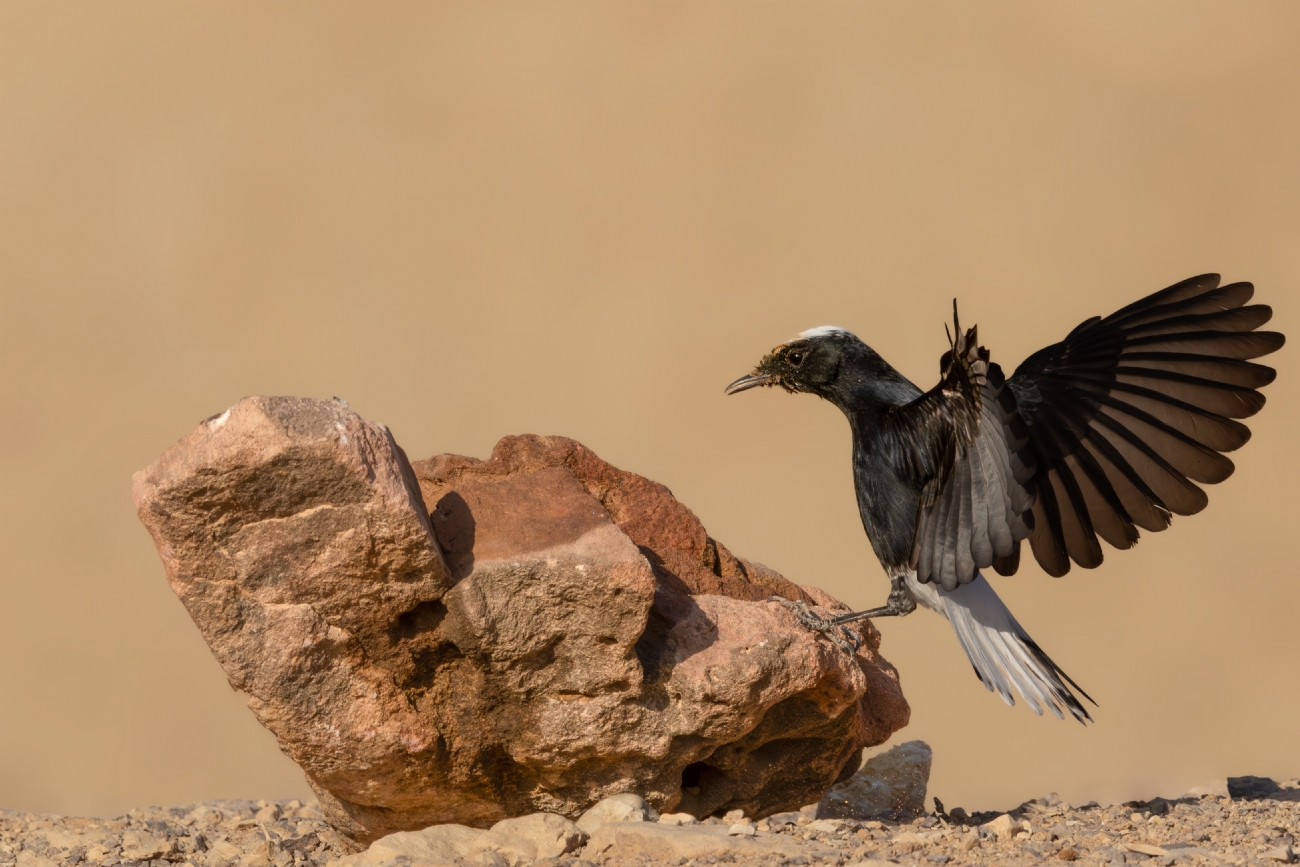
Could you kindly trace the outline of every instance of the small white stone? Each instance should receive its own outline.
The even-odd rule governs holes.
[[[746,822],[740,822],[730,826],[728,830],[728,835],[733,836],[756,836],[756,828],[753,824]]]
[[[729,811],[724,815],[722,820],[725,824],[732,825],[743,822],[746,818],[743,810],[738,809]]]

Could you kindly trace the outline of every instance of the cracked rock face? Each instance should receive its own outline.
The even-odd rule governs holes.
[[[738,808],[755,817],[807,804],[853,768],[861,747],[884,741],[909,718],[895,670],[878,655],[879,635],[868,623],[855,658],[803,629],[785,608],[765,600],[774,593],[838,611],[844,608],[819,590],[798,587],[771,570],[732,556],[664,486],[614,468],[573,440],[527,436],[504,438],[487,461],[445,454],[411,466],[385,427],[363,420],[339,402],[258,396],[204,423],[134,479],[137,508],[163,559],[169,581],[236,688],[248,693],[250,708],[306,773],[331,824],[360,842],[441,822],[484,828],[511,817],[545,811],[574,819],[607,795],[636,791],[659,811],[701,815]]]

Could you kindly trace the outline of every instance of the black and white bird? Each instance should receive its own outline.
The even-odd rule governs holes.
[[[1220,483],[1234,471],[1225,454],[1246,444],[1251,431],[1236,419],[1253,416],[1266,402],[1258,389],[1274,381],[1275,370],[1249,361],[1282,347],[1283,334],[1255,330],[1272,318],[1269,306],[1248,304],[1254,289],[1248,282],[1219,286],[1218,275],[1202,275],[1166,288],[1107,316],[1086,319],[1059,342],[1032,354],[1007,379],[978,341],[976,328],[961,332],[956,314],[938,385],[924,393],[851,332],[831,325],[812,329],[765,355],[754,372],[728,385],[728,395],[763,385],[819,395],[844,411],[852,431],[852,461],[857,501],[865,531],[892,584],[885,606],[824,619],[791,602],[803,622],[846,647],[844,625],[860,619],[908,614],[919,605],[945,615],[982,683],[1012,705],[1012,685],[1036,713],[1069,711],[1081,723],[1092,718],[1071,689],[1092,701],[1032,640],[981,573],[990,566],[1002,576],[1016,572],[1024,539],[1046,573],[1061,577],[1075,564],[1092,569],[1104,560],[1099,538],[1121,550],[1137,543],[1140,529],[1157,532],[1168,527],[1173,515],[1193,515],[1208,504],[1200,484]]]

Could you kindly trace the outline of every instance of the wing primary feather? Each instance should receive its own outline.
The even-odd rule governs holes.
[[[1144,310],[1181,301],[1185,299],[1202,295],[1214,289],[1219,285],[1220,274],[1204,274],[1180,282],[1147,296],[1124,307],[1102,320],[1096,320],[1103,324],[1110,324]]]
[[[1164,458],[1124,425],[1120,423],[1105,413],[1098,413],[1093,419],[1091,426],[1124,456],[1126,460],[1157,496],[1158,501],[1173,513],[1187,515],[1201,511],[1208,501],[1204,492],[1169,464]]]

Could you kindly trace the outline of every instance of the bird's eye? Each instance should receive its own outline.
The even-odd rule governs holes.
[[[794,366],[800,366],[804,358],[804,354],[799,351],[791,352],[788,358],[789,362]]]

